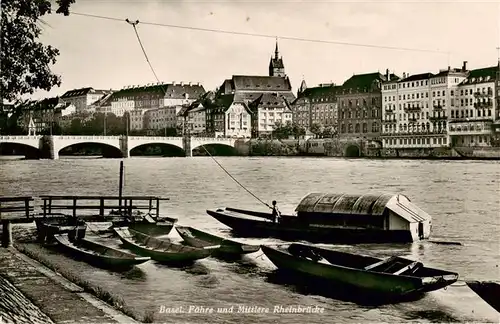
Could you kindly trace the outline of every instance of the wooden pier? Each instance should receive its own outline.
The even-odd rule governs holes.
[[[8,247],[12,245],[12,223],[30,223],[38,219],[49,218],[60,218],[65,217],[82,219],[86,221],[102,222],[129,219],[135,216],[149,215],[155,220],[160,219],[160,202],[170,199],[156,196],[89,196],[79,195],[77,196],[45,195],[36,198],[41,199],[40,211],[36,212],[34,204],[35,198],[30,196],[14,197],[0,197],[0,219],[3,225],[2,240],[2,247]]]

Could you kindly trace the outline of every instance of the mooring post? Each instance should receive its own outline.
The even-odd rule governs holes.
[[[156,201],[156,221],[158,221],[159,217],[159,210],[160,200],[157,196]]]
[[[120,161],[119,186],[119,210],[121,215],[122,207],[122,202],[123,184],[123,178],[124,168],[123,161]]]
[[[2,229],[2,247],[7,248],[11,247],[12,245],[12,226],[11,222],[7,220],[3,220],[2,223],[3,228]]]

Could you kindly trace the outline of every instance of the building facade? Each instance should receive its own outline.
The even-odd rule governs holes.
[[[206,107],[201,102],[197,102],[192,104],[190,108],[187,112],[187,122],[190,135],[199,136],[206,134]]]
[[[305,82],[303,81],[297,93],[297,99],[293,102],[291,106],[293,114],[293,122],[299,126],[303,127],[307,130],[310,130],[313,125],[332,128],[337,133],[338,121],[338,115],[337,94],[341,91],[341,87],[334,84],[321,84],[317,87],[308,88]]]
[[[451,107],[449,119],[449,132],[452,145],[469,147],[474,146],[493,146],[495,137],[493,124],[498,119],[496,98],[495,93],[495,84],[498,67],[493,65],[493,67],[471,70],[466,79],[459,84],[455,92],[454,101],[454,105]]]
[[[373,144],[380,143],[382,112],[382,95],[381,88],[383,82],[399,79],[396,75],[387,72],[385,76],[380,73],[374,73],[355,75],[342,84],[342,90],[337,94],[338,112],[338,133],[340,138],[345,139],[364,139],[372,142]]]
[[[98,90],[91,87],[76,89],[65,92],[60,98],[60,99],[66,103],[74,105],[76,107],[77,113],[86,112],[88,111],[90,106],[97,101],[107,94],[111,92],[106,90]]]
[[[252,125],[251,129],[252,137],[270,137],[277,124],[284,125],[292,121],[292,110],[289,103],[284,96],[278,93],[265,93],[260,95],[257,99],[250,103],[250,108],[252,112]]]
[[[458,85],[467,77],[466,62],[463,67],[443,70],[436,74],[426,73],[411,75],[403,75],[402,79],[395,82],[384,82],[382,88],[382,98],[383,102],[382,119],[383,126],[382,130],[383,146],[390,149],[419,148],[433,148],[449,146],[448,119],[457,104],[456,97]]]

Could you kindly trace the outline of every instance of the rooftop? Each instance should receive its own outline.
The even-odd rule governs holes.
[[[63,98],[67,98],[85,95],[90,94],[104,94],[109,92],[110,91],[102,90],[98,90],[91,87],[87,87],[85,88],[75,89],[67,91],[60,97]]]

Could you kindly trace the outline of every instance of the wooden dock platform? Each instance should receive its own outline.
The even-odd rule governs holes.
[[[2,239],[2,247],[8,247],[12,245],[12,231],[11,227],[13,223],[30,223],[38,219],[49,218],[60,218],[69,217],[78,218],[87,221],[94,221],[101,222],[122,220],[134,217],[134,214],[149,215],[156,220],[160,219],[160,202],[169,200],[169,198],[154,196],[119,196],[77,195],[45,195],[38,197],[27,196],[11,197],[0,197],[0,220],[3,226]],[[41,205],[38,209],[34,204],[36,197],[42,201]]]

